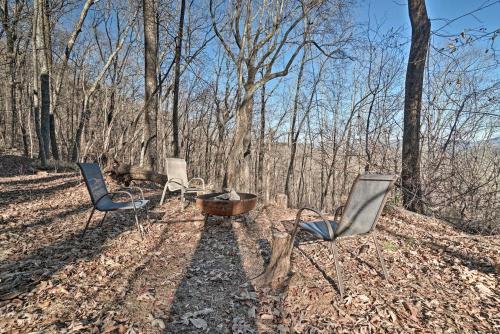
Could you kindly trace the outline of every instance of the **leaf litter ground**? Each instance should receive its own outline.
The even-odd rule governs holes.
[[[158,206],[161,189],[144,184],[146,195],[153,203],[152,222],[143,241],[135,228],[132,215],[125,213],[112,213],[101,227],[97,226],[102,214],[97,214],[83,240],[79,237],[90,210],[87,191],[78,174],[73,172],[18,175],[30,170],[26,161],[12,161],[3,156],[0,184],[0,333],[334,333],[458,333],[491,333],[500,331],[500,298],[498,282],[500,267],[500,238],[467,235],[439,221],[394,208],[386,210],[377,227],[379,238],[390,273],[389,281],[383,280],[373,244],[369,238],[346,239],[340,242],[340,256],[348,292],[342,301],[339,296],[332,256],[324,244],[303,243],[293,250],[293,274],[284,289],[274,291],[257,285],[258,277],[263,270],[271,252],[271,224],[278,222],[290,228],[296,210],[259,206],[252,214],[253,222],[236,219],[231,223],[211,218],[205,225],[202,214],[192,205],[181,212],[177,196],[172,196],[162,207]],[[308,241],[308,235],[299,234],[300,241]]]

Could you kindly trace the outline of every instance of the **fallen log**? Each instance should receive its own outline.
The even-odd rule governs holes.
[[[137,166],[132,166],[115,160],[112,165],[105,169],[105,173],[109,175],[111,178],[119,183],[124,184],[128,186],[132,180],[144,181],[148,181],[156,183],[162,186],[166,183],[168,179],[167,175],[158,173],[150,169]]]

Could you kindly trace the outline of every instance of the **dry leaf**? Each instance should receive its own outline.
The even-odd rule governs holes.
[[[190,318],[189,320],[196,328],[205,330],[207,327],[207,323],[204,319],[198,318]]]

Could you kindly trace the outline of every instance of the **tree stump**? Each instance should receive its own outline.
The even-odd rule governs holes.
[[[269,263],[262,277],[262,281],[263,285],[269,285],[273,288],[279,287],[289,276],[291,264],[291,257],[294,239],[295,236],[287,232],[279,230],[273,226],[272,231],[272,251]]]

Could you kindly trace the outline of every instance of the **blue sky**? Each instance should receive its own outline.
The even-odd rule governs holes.
[[[469,15],[458,19],[441,30],[440,33],[457,35],[461,32],[468,29],[474,29],[485,28],[490,32],[500,28],[500,0],[426,0],[427,11],[432,23],[432,30],[435,31],[447,23],[444,19],[452,20],[481,7],[488,7]],[[383,27],[387,29],[400,27],[404,27],[408,36],[410,36],[411,31],[406,0],[360,0],[358,10],[360,21],[366,22],[370,16],[372,22],[384,23]]]

